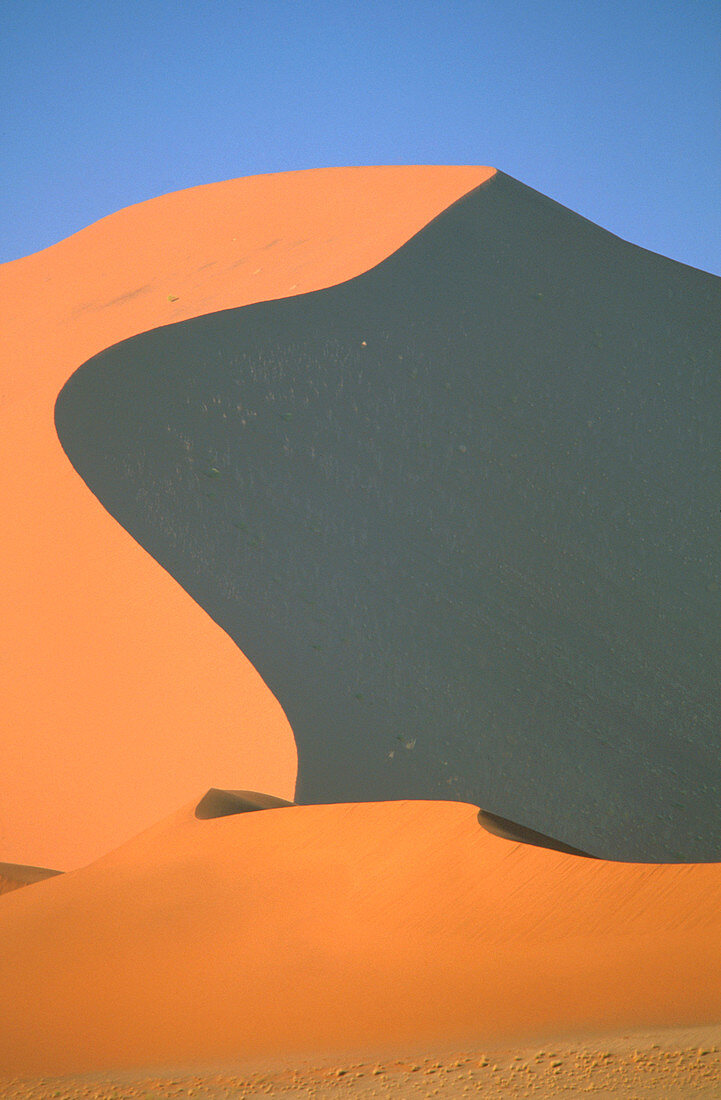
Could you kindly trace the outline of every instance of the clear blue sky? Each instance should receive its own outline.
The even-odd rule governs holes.
[[[331,165],[434,163],[493,165],[635,243],[721,275],[721,2],[714,0],[165,0],[3,0],[0,23],[0,183],[2,194],[0,261],[41,249],[123,206],[174,190],[243,175]]]

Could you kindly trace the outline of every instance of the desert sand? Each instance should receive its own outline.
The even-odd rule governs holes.
[[[158,1073],[122,1072],[66,1077],[23,1078],[0,1083],[0,1100],[38,1100],[49,1096],[59,1100],[176,1100],[185,1096],[202,1100],[233,1100],[271,1095],[290,1100],[311,1097],[329,1100],[399,1097],[466,1097],[470,1093],[488,1100],[521,1100],[593,1094],[608,1100],[686,1100],[690,1097],[717,1100],[721,1061],[721,1028],[673,1028],[655,1032],[632,1032],[618,1036],[601,1035],[559,1039],[549,1044],[440,1052],[339,1063],[297,1061],[292,1065],[237,1066],[177,1067]]]
[[[294,806],[297,758],[293,735],[281,707],[237,646],[99,504],[65,458],[52,426],[58,390],[86,358],[137,332],[216,310],[334,285],[374,266],[455,200],[492,176],[491,168],[335,170],[242,180],[172,195],[120,212],[46,251],[0,268],[7,347],[0,393],[0,439],[7,472],[1,503],[14,522],[0,548],[7,650],[3,671],[5,777],[0,826],[0,879],[24,883],[0,896],[0,1098],[251,1096],[513,1095],[698,1096],[718,1096],[721,1001],[721,865],[616,863],[543,846],[546,837],[463,802],[405,800]]]
[[[0,491],[0,509],[7,518],[0,547],[0,586],[5,644],[0,684],[3,707],[3,770],[11,778],[0,807],[0,859],[69,869],[88,862],[189,800],[200,786],[254,788],[292,799],[296,775],[296,744],[281,708],[237,647],[107,513],[82,483],[62,452],[53,423],[53,407],[62,384],[91,355],[138,332],[211,311],[320,288],[360,273],[388,255],[449,204],[493,174],[491,168],[416,168],[325,169],[242,179],[172,194],[120,211],[44,251],[0,267],[0,446],[5,474]]]
[[[410,799],[465,801],[604,859],[655,862],[717,861],[721,852],[719,720],[719,609],[714,568],[718,547],[719,362],[721,358],[721,280],[630,244],[500,172],[453,204],[374,269],[330,288],[194,318],[125,340],[82,365],[58,394],[54,418],[61,444],[79,475],[113,516],[237,644],[277,698],[292,727],[299,762],[295,800],[302,804]]]
[[[598,861],[504,840],[479,827],[476,808],[457,803],[397,802],[353,805],[295,806],[200,819],[193,803],[92,865],[7,895],[0,906],[0,988],[0,1064],[5,1075],[237,1060],[252,1062],[336,1051],[337,1056],[402,1049],[527,1044],[550,1036],[717,1023],[721,1009],[721,868],[717,865],[636,865]]]

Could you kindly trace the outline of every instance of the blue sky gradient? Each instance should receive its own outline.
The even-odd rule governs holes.
[[[494,165],[626,239],[692,265],[721,275],[721,5],[714,0],[302,0],[125,0],[6,0],[0,28],[0,170],[3,216],[0,222],[0,262],[37,251],[122,207],[174,190],[251,174],[335,165],[436,163]]]

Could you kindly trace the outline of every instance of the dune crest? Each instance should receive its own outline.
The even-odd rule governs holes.
[[[229,787],[242,785],[292,799],[297,769],[295,741],[280,705],[234,643],[104,510],[70,466],[58,442],[52,414],[59,389],[82,362],[111,345],[143,331],[216,310],[315,289],[356,275],[384,258],[451,203],[492,174],[492,169],[473,167],[382,167],[301,172],[234,180],[167,195],[116,213],[42,252],[0,266],[0,460],[7,473],[0,490],[0,511],[9,519],[0,542],[0,595],[7,646],[0,681],[3,710],[3,764],[13,783],[4,790],[0,857],[19,863],[77,867],[120,843],[222,777]]]
[[[291,724],[299,754],[295,801],[308,803],[450,798],[492,808],[505,818],[610,859],[701,862],[721,858],[717,792],[721,786],[719,609],[710,565],[718,550],[717,479],[721,280],[631,245],[498,171],[370,271],[326,290],[213,314],[141,335],[84,364],[63,387],[55,407],[58,432],[69,459],[106,507],[233,638],[280,702]]]

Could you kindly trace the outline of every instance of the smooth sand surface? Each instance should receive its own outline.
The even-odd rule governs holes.
[[[73,868],[117,845],[206,786],[259,789],[292,799],[296,773],[296,746],[280,706],[233,643],[103,509],[71,467],[58,445],[52,413],[59,389],[81,363],[107,346],[146,329],[211,311],[324,287],[355,275],[379,262],[453,201],[492,175],[492,168],[409,168],[327,169],[248,178],[176,193],[123,210],[42,252],[0,267],[0,457],[4,474],[0,487],[0,508],[6,520],[0,545],[0,587],[5,645],[0,682],[3,713],[3,768],[10,778],[0,809],[0,857],[8,861]]]
[[[721,868],[717,865],[632,865],[587,859],[503,840],[478,827],[476,808],[460,803],[400,802],[289,807],[199,821],[194,803],[90,866],[9,895],[0,903],[0,1064],[2,1075],[76,1072],[103,1068],[336,1054],[365,1050],[537,1042],[550,1035],[717,1023],[721,1009]]]

